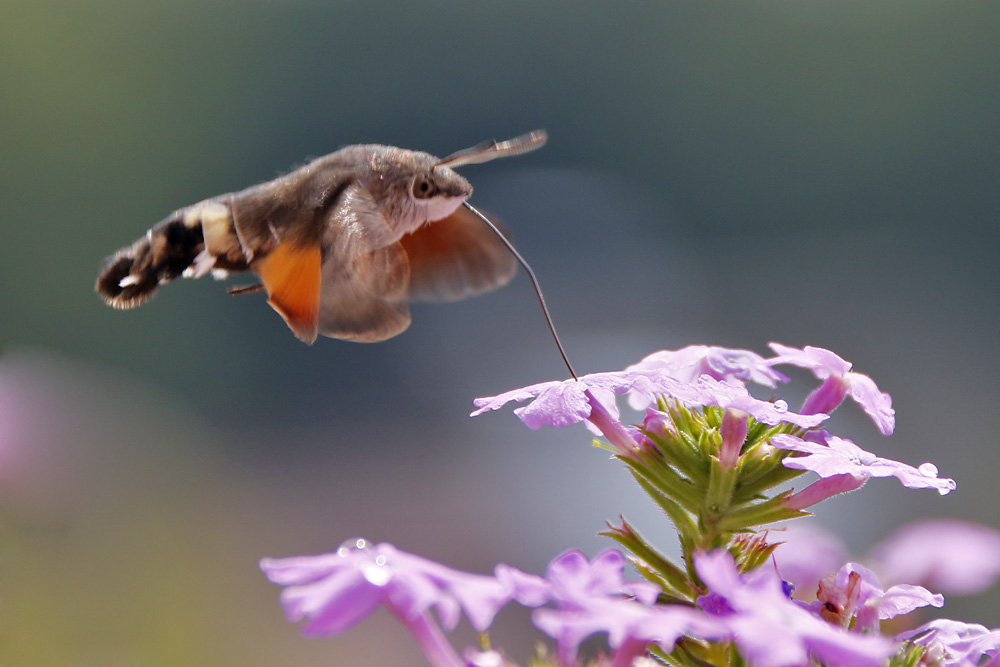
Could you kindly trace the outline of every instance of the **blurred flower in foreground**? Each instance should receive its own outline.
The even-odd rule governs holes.
[[[386,543],[370,546],[365,539],[356,539],[330,554],[261,560],[260,567],[271,581],[286,586],[280,597],[288,620],[294,622],[307,618],[302,634],[313,636],[340,634],[384,605],[406,627],[433,665],[462,665],[461,660],[441,634],[439,626],[429,614],[430,608],[435,608],[444,627],[450,630],[456,628],[462,610],[477,630],[484,630],[509,597],[502,585],[492,577],[464,573],[398,550]]]
[[[872,568],[891,581],[918,583],[937,592],[960,595],[969,595],[981,592],[994,585],[1000,573],[1000,531],[981,525],[963,521],[941,519],[920,521],[908,524],[875,547],[871,553]]]

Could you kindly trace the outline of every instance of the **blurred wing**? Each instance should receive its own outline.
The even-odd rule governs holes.
[[[404,331],[411,321],[407,301],[410,271],[406,252],[379,211],[374,199],[363,189],[355,185],[346,189],[323,230],[323,250],[318,310],[318,331],[326,336],[359,342],[376,342],[390,338]]]
[[[464,207],[460,206],[454,213],[444,219],[427,224],[399,239],[409,258],[410,271],[409,298],[437,301],[453,301],[495,289],[509,282],[516,270],[516,260],[496,234]]]

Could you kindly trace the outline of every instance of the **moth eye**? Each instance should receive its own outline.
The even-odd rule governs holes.
[[[429,199],[437,194],[437,189],[433,182],[426,176],[418,175],[414,180],[412,186],[412,193],[415,199]]]

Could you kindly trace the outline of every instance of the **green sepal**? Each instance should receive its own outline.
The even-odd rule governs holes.
[[[620,518],[621,526],[617,527],[609,523],[607,531],[599,533],[615,540],[630,553],[630,559],[642,575],[662,587],[666,596],[676,600],[661,600],[661,602],[691,603],[699,593],[693,585],[686,572],[671,562],[637,533],[633,527],[624,518]]]
[[[745,468],[741,469],[742,474],[737,483],[733,497],[733,503],[742,503],[762,495],[765,491],[802,475],[804,471],[786,467],[779,462],[770,464],[770,468],[760,470],[756,475],[747,473]]]
[[[643,432],[653,445],[637,453],[651,466],[675,469],[678,474],[690,480],[695,485],[703,485],[708,480],[708,458],[698,450],[698,444],[690,434],[682,433],[679,437],[658,435],[651,435]]]
[[[734,557],[739,572],[747,572],[756,568],[768,561],[775,549],[782,543],[778,542],[768,543],[766,537],[766,533],[749,535],[738,535],[729,550]]]
[[[728,643],[707,642],[689,637],[681,637],[674,646],[673,650],[667,653],[655,645],[650,649],[651,653],[668,664],[689,667],[717,667],[730,664]]]
[[[889,667],[917,667],[921,662],[927,651],[927,647],[915,644],[908,641],[903,644],[896,654],[890,658]]]
[[[747,531],[754,527],[809,515],[807,511],[788,508],[784,504],[791,492],[790,490],[786,490],[774,497],[761,502],[731,511],[719,521],[719,529],[734,533]]]
[[[670,498],[690,512],[697,512],[701,507],[703,503],[704,492],[689,480],[680,475],[677,471],[658,460],[650,460],[650,455],[637,452],[636,457],[626,457],[618,455],[618,458],[630,468],[634,476],[638,475],[646,479],[649,484],[663,495]]]

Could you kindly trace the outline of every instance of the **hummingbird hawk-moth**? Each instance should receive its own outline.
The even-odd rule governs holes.
[[[409,299],[452,301],[498,288],[511,280],[517,264],[506,243],[462,204],[472,195],[472,185],[453,168],[534,150],[546,143],[546,133],[538,131],[504,142],[487,142],[440,159],[422,152],[381,145],[352,145],[321,157],[281,177],[237,192],[216,196],[178,210],[151,228],[144,237],[113,255],[102,268],[95,289],[113,308],[128,309],[146,302],[160,286],[180,276],[197,278],[209,273],[221,279],[235,272],[256,272],[262,284],[231,292],[267,291],[269,304],[280,314],[297,337],[310,345],[320,335],[360,342],[379,342],[403,332],[410,324]]]

